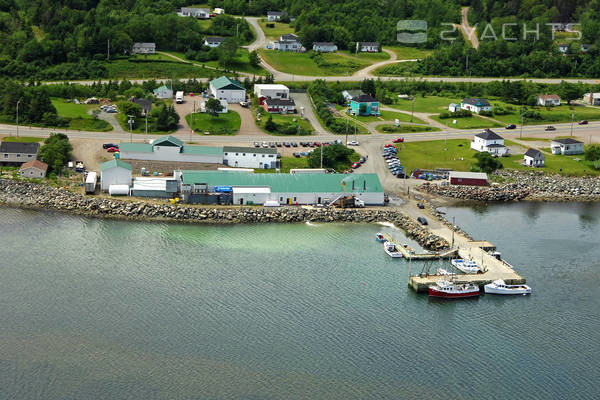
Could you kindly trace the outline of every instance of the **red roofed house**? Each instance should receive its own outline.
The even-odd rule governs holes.
[[[41,161],[35,160],[28,162],[24,163],[20,168],[19,173],[21,177],[32,178],[45,178],[48,165]]]

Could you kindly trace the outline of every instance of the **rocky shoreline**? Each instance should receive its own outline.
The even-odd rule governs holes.
[[[594,177],[568,177],[557,175],[546,175],[541,172],[534,171],[530,172],[508,171],[501,170],[493,174],[506,183],[487,187],[461,186],[424,185],[421,189],[428,193],[461,200],[468,200],[486,202],[535,201],[553,201],[572,202],[579,201],[583,202],[600,201],[600,178]]]
[[[424,248],[435,251],[448,248],[449,244],[445,239],[433,234],[415,221],[399,211],[371,209],[341,209],[327,208],[309,209],[297,207],[266,208],[260,207],[243,207],[219,208],[164,204],[108,198],[90,197],[71,192],[65,189],[52,187],[48,185],[0,179],[0,203],[15,207],[61,211],[92,217],[149,221],[161,221],[218,224],[253,223],[289,223],[310,222],[323,223],[340,222],[363,223],[388,222],[404,230],[407,236],[415,240]]]

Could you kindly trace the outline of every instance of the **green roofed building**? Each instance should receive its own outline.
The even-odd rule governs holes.
[[[108,191],[111,185],[125,185],[130,186],[132,178],[132,167],[130,164],[118,159],[114,159],[109,161],[105,162],[100,165],[101,175],[101,190]]]
[[[232,193],[232,204],[264,204],[268,202],[276,202],[280,204],[323,204],[332,202],[345,195],[353,194],[367,205],[384,205],[384,192],[381,184],[376,174],[262,174],[222,171],[176,171],[175,175],[180,181],[183,200],[190,203],[198,203],[197,199],[202,199],[204,195],[218,193]]]
[[[200,163],[223,164],[223,147],[216,147],[185,145],[183,141],[171,135],[167,135],[153,140],[151,144],[143,143],[136,143],[122,142],[119,146],[120,158],[124,160],[133,160],[160,161],[176,163]]]
[[[220,100],[224,100],[230,103],[238,103],[246,100],[246,89],[241,83],[225,76],[212,80],[209,84],[209,89],[212,97]]]

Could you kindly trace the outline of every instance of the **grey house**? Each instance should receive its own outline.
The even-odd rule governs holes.
[[[132,50],[132,54],[155,54],[156,47],[155,43],[153,43],[147,42],[149,43],[141,42],[135,42],[133,45]]]
[[[148,99],[142,99],[144,98],[140,99],[135,99],[132,101],[136,104],[140,105],[142,109],[142,116],[145,116],[149,114],[152,110],[152,101]]]
[[[337,45],[336,45],[332,42],[317,42],[313,43],[313,50],[315,51],[319,51],[324,53],[327,52],[336,52],[338,49]]]
[[[551,146],[552,154],[569,155],[575,155],[584,153],[584,143],[580,141],[570,138],[564,139],[552,139]]]
[[[179,15],[184,16],[189,16],[201,19],[206,19],[210,18],[210,9],[206,8],[184,7],[182,7],[180,11]]]
[[[302,45],[298,36],[293,34],[283,34],[279,39],[279,40],[274,42],[274,49],[282,51],[294,51],[299,52],[303,50]]]
[[[0,143],[0,164],[5,165],[20,165],[37,159],[39,153],[40,145],[39,143],[3,142]]]
[[[524,159],[523,164],[530,167],[544,167],[545,163],[545,155],[538,150],[533,148],[529,148],[524,155]]]

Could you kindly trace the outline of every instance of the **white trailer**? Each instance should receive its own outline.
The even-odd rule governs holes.
[[[177,91],[176,94],[176,103],[180,104],[183,103],[184,99],[184,92],[182,91]]]
[[[87,194],[96,192],[95,191],[95,190],[97,182],[97,173],[93,171],[92,171],[87,174],[85,182],[85,193]]]

